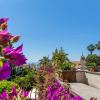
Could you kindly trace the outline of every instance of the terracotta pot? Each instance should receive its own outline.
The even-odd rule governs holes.
[[[69,70],[65,71],[67,70],[63,70],[62,73],[62,77],[63,81],[67,80],[69,82],[76,82],[76,71]]]
[[[88,66],[88,71],[95,72],[96,70],[96,68],[91,66],[89,68]]]

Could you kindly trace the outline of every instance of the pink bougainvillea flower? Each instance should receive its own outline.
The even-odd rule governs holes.
[[[12,36],[10,33],[5,34],[7,35],[0,34],[0,45],[7,46],[8,46],[10,40]]]
[[[0,25],[6,22],[7,24],[8,18],[0,18]]]
[[[25,98],[29,95],[29,92],[24,90],[22,90],[20,95]]]
[[[2,31],[1,30],[0,35],[7,35],[8,34],[8,30],[6,29]]]
[[[5,91],[7,90],[3,90],[1,94],[0,95],[0,100],[9,100],[9,97],[7,92]]]
[[[3,66],[1,67],[0,68],[0,80],[3,80],[9,78],[11,73],[11,69],[8,63],[7,62],[3,62]]]
[[[0,29],[1,31],[7,29],[7,23],[4,23],[0,25]]]
[[[14,97],[15,99],[18,95],[18,94],[17,90],[15,86],[13,86],[12,89],[10,96],[10,100],[15,100]]]
[[[3,31],[3,30],[7,29],[7,24],[8,18],[1,18],[0,21],[0,30]]]
[[[20,36],[13,36],[10,40],[12,43],[17,42],[19,40]]]
[[[21,45],[15,49],[16,54],[17,53],[21,53],[22,52],[23,44]]]
[[[3,53],[7,55],[9,55],[13,53],[21,53],[22,51],[23,45],[21,45],[15,49],[11,48],[13,47],[7,46],[3,51]]]
[[[79,96],[74,96],[67,90],[65,86],[60,84],[55,78],[52,82],[54,82],[52,84],[48,84],[48,88],[47,89],[45,93],[44,91],[44,96],[43,100],[85,100]],[[50,83],[50,82],[49,81],[49,83]]]
[[[24,55],[20,53],[11,53],[10,55],[11,59],[10,57],[10,63],[15,64],[13,65],[19,66],[25,64],[27,59],[26,59]]]
[[[14,49],[9,46],[8,46],[3,50],[4,54],[7,54],[8,56],[9,52],[14,51],[12,50]]]
[[[1,18],[0,21],[0,45],[3,45],[4,47],[8,45],[8,41],[9,42],[11,37],[12,37],[10,33],[8,32],[7,25],[8,18]]]
[[[15,86],[13,86],[12,89],[12,94],[16,96],[17,96],[17,91]]]
[[[18,48],[14,49],[10,47],[5,48],[3,51],[5,55],[9,58],[9,62],[13,64],[14,65],[19,66],[25,64],[27,59],[25,57],[22,53],[22,49],[23,45],[19,46]]]

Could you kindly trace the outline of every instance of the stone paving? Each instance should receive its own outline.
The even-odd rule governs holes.
[[[97,100],[100,100],[100,89],[95,88],[82,83],[70,83],[71,89],[71,90],[82,97],[86,100],[90,100],[91,97],[97,97]]]

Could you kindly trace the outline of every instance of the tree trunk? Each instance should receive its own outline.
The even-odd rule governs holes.
[[[91,50],[90,52],[91,56],[93,53]]]

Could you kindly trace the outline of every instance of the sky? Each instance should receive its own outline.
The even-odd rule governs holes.
[[[100,39],[100,0],[0,0],[0,18],[4,17],[8,17],[9,19],[8,26],[9,24],[9,32],[10,32],[15,35],[20,35],[21,37],[19,42],[13,45],[16,47],[21,44],[24,44],[23,51],[28,60],[28,62],[36,62],[44,56],[48,56],[49,55],[51,59],[52,52],[57,48],[63,47],[64,51],[70,55],[68,56],[70,60],[80,60],[80,56],[82,55],[82,51],[85,56],[89,53],[86,48],[89,44],[93,43],[97,43]],[[100,54],[100,52],[96,51],[93,53]]]

